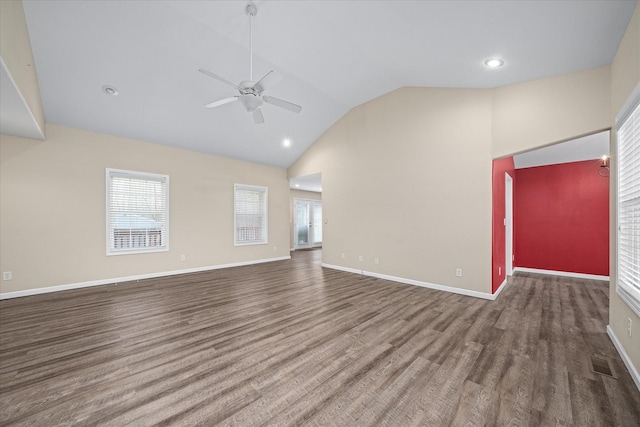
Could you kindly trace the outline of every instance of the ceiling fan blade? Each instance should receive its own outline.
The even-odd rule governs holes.
[[[276,82],[280,80],[279,74],[272,70],[271,70],[261,78],[258,82],[254,84],[254,89],[261,93],[267,89]]]
[[[282,108],[291,111],[295,113],[300,113],[303,107],[274,97],[268,96],[263,96],[262,99],[266,102]]]
[[[260,124],[264,123],[264,118],[260,108],[255,109],[252,114],[255,122],[256,124]]]
[[[233,87],[238,90],[240,90],[240,87],[234,83],[233,83],[226,79],[208,70],[204,69],[199,69],[200,72],[215,79]]]
[[[212,108],[216,107],[232,102],[236,101],[239,97],[240,96],[235,96],[233,97],[227,98],[212,102],[204,105],[205,108]]]

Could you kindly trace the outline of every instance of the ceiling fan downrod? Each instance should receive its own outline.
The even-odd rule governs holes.
[[[249,81],[253,83],[252,70],[253,69],[252,64],[252,18],[256,16],[257,12],[257,7],[252,3],[248,3],[245,9],[246,13],[249,17],[249,23],[250,45],[250,58],[249,62],[250,68],[249,77]]]

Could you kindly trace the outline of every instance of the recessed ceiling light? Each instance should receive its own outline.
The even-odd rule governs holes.
[[[504,65],[504,61],[502,59],[496,58],[490,58],[492,59],[488,59],[483,63],[489,68],[498,68]]]
[[[284,139],[283,144],[284,147],[288,147],[291,146],[291,140],[287,138],[288,139]]]
[[[106,94],[112,96],[117,96],[119,93],[117,89],[115,87],[106,85],[104,86],[102,86],[102,91]]]

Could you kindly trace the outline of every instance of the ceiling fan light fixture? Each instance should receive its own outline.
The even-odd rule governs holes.
[[[291,140],[288,138],[287,138],[283,140],[283,146],[286,147],[290,147],[291,145]]]
[[[250,95],[240,95],[239,99],[241,103],[246,110],[246,111],[251,112],[255,111],[257,108],[261,107],[263,103],[262,99],[256,96]]]
[[[503,66],[504,65],[504,61],[502,59],[498,58],[492,58],[485,60],[484,63],[486,67],[494,69],[495,68],[499,68]]]

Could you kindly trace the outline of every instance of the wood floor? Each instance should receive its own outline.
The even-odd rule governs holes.
[[[321,268],[319,251],[294,252],[292,260],[266,264],[68,291],[0,301],[0,425],[77,425],[214,425],[483,426],[640,426],[640,395],[605,332],[608,316],[608,285],[602,282],[523,274],[515,276],[496,301],[488,301]],[[592,373],[589,356],[594,354],[610,358],[619,380]]]

